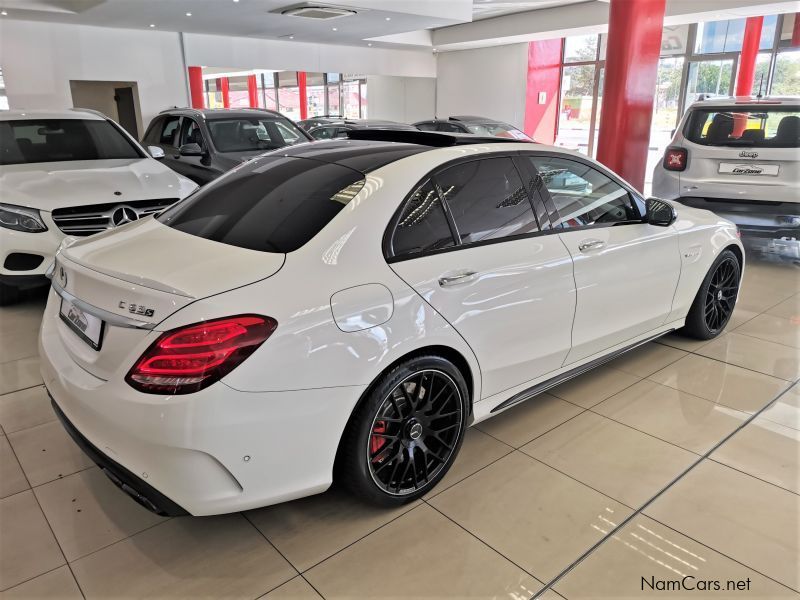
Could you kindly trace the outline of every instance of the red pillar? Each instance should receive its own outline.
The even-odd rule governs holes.
[[[791,46],[795,47],[800,45],[800,13],[794,13],[794,19],[793,28],[791,40]]]
[[[248,76],[247,82],[248,90],[249,102],[249,106],[253,108],[258,108],[259,105],[258,100],[258,89],[257,78],[254,74]]]
[[[217,78],[217,88],[221,91],[221,95],[224,108],[230,108],[229,87],[229,82],[227,77]]]
[[[760,41],[763,22],[763,16],[747,18],[745,28],[735,89],[735,96],[748,96],[752,93],[756,62]]]
[[[188,66],[188,75],[190,91],[190,103],[192,108],[199,109],[205,108],[204,93],[204,84],[202,74],[202,67],[194,66]]]
[[[638,190],[643,190],[659,58],[665,6],[665,0],[611,0],[609,10],[609,28],[603,97],[597,156],[598,160],[627,180]]]
[[[562,39],[547,40],[530,42],[528,49],[528,61],[524,129],[525,133],[538,142],[551,145],[555,142],[559,101],[561,49]]]
[[[297,77],[299,89],[299,99],[301,120],[305,120],[308,116],[307,105],[307,85],[306,72],[297,72]]]

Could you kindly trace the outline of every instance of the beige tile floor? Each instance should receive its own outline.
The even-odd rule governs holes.
[[[422,500],[394,511],[366,507],[336,489],[321,495],[246,513],[209,518],[161,518],[148,513],[119,491],[79,452],[55,420],[38,374],[36,334],[43,303],[37,298],[0,311],[0,598],[266,598],[270,600],[336,598],[545,598],[800,598],[800,293],[800,266],[751,260],[745,275],[740,303],[727,333],[707,344],[669,335],[469,430],[458,461],[441,485]],[[721,591],[658,591],[658,586],[689,575],[694,583],[720,581]]]

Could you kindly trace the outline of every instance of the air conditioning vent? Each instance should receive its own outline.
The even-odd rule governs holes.
[[[280,13],[287,16],[299,17],[317,20],[327,20],[345,17],[357,14],[354,10],[324,6],[299,6],[280,10]]]

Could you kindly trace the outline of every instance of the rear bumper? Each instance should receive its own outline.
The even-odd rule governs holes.
[[[52,292],[41,327],[39,347],[42,377],[65,427],[81,447],[121,487],[149,509],[168,514],[212,515],[252,509],[325,491],[332,482],[333,466],[341,434],[365,386],[269,392],[240,392],[219,382],[197,393],[178,397],[139,393],[123,381],[124,371],[106,381],[89,374],[73,360],[62,340],[55,296]],[[298,363],[298,377],[303,377],[302,369]]]
[[[800,238],[800,203],[726,199],[691,197],[680,197],[677,201],[690,207],[708,210],[735,223],[743,233],[760,237],[795,237]]]

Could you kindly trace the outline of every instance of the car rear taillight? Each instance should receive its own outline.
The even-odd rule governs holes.
[[[254,315],[241,315],[192,324],[162,334],[138,360],[126,377],[126,381],[134,388],[145,393],[162,394],[185,394],[198,391],[217,381],[230,372],[258,348],[276,329],[278,322],[269,317]]]
[[[664,168],[671,171],[683,171],[686,169],[688,156],[688,151],[683,148],[668,148],[665,153],[663,163]]]

